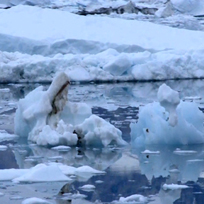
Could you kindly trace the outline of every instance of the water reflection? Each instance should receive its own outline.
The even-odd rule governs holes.
[[[58,162],[71,166],[78,167],[84,165],[88,165],[95,169],[107,171],[105,175],[93,175],[81,177],[75,177],[72,183],[59,183],[61,182],[33,184],[14,184],[11,182],[0,182],[0,193],[4,194],[0,199],[1,203],[10,203],[21,204],[22,200],[31,197],[37,197],[45,199],[53,204],[78,203],[109,203],[115,200],[118,201],[121,196],[126,197],[136,193],[148,197],[148,203],[155,204],[164,204],[176,203],[174,204],[196,203],[201,204],[204,200],[204,149],[203,145],[177,147],[179,146],[148,146],[143,149],[116,149],[112,147],[102,149],[84,148],[72,148],[67,151],[59,151],[31,144],[27,144],[27,140],[20,138],[17,143],[13,142],[3,143],[9,147],[5,152],[0,152],[1,158],[6,158],[0,162],[0,168],[30,168],[40,163]],[[93,112],[108,120],[123,131],[123,137],[126,141],[130,141],[129,128],[129,122],[137,120],[138,107],[155,100],[158,88],[163,82],[150,83],[120,84],[109,85],[111,84],[74,85],[70,86],[68,100],[75,102],[84,102],[88,104],[92,107]],[[1,85],[0,89],[9,88],[0,92],[0,129],[5,129],[12,133],[13,131],[13,117],[18,100],[38,85]],[[176,90],[180,91],[181,99],[190,96],[200,96],[200,99],[196,101],[202,108],[204,101],[203,92],[204,88],[204,84],[202,80],[190,81],[167,81],[166,83]],[[165,190],[161,187],[166,183],[168,184],[175,183],[187,184],[191,188],[176,190]],[[85,184],[92,184],[97,188],[92,192],[87,192],[79,188]],[[179,153],[174,151],[178,148],[181,150],[192,150],[195,152],[187,153]],[[153,154],[141,153],[146,149],[159,153]],[[17,200],[10,200],[15,196],[22,196]]]

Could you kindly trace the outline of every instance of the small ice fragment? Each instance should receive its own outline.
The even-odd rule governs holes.
[[[179,155],[184,155],[182,156],[195,154],[197,153],[197,151],[191,150],[183,150],[177,149],[172,153]]]
[[[66,146],[60,145],[62,146],[58,146],[51,148],[51,149],[59,151],[68,151],[72,148],[68,146]]]
[[[51,203],[43,199],[38,198],[34,197],[26,199],[21,203],[24,204],[51,204]]]
[[[141,203],[146,202],[147,202],[148,199],[142,195],[138,194],[133,194],[133,195],[126,197],[120,197],[119,201],[124,203],[127,202],[143,202]]]
[[[88,191],[86,192],[93,191],[95,190],[95,186],[90,184],[86,184],[88,185],[84,185],[79,188],[83,190],[84,191]]]
[[[100,184],[104,182],[101,180],[96,180],[95,183]]]
[[[10,92],[10,89],[8,88],[2,88],[4,89],[0,89],[0,92]]]
[[[160,154],[160,151],[156,151],[144,150],[144,151],[140,153],[144,154]]]
[[[0,151],[6,151],[8,147],[5,145],[0,145]]]
[[[21,196],[12,196],[11,195],[10,200],[22,200],[24,198]]]
[[[190,188],[186,185],[172,184],[164,184],[162,188],[165,190],[176,190]]]
[[[194,100],[201,100],[203,98],[199,96],[188,96],[190,97],[185,97],[182,99],[186,101],[187,100],[191,101]]]

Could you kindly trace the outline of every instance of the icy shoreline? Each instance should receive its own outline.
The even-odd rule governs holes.
[[[56,73],[60,71],[66,72],[69,76],[71,81],[83,82],[145,81],[175,79],[199,79],[204,78],[204,62],[203,58],[204,48],[204,32],[191,30],[174,28],[143,21],[122,19],[105,16],[81,16],[64,11],[28,6],[19,5],[6,10],[0,10],[0,70],[1,74],[0,79],[0,83],[17,82],[51,82]]]

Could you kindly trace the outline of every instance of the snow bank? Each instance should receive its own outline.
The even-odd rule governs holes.
[[[81,103],[75,104],[69,102],[66,106],[69,80],[66,74],[62,72],[56,76],[47,91],[43,91],[43,86],[37,88],[28,94],[25,98],[20,100],[15,117],[15,133],[21,136],[28,137],[29,140],[38,144],[39,145],[49,146],[68,145],[77,145],[77,143],[91,145],[101,145],[106,146],[112,143],[119,145],[124,145],[126,144],[121,135],[122,135],[121,131],[101,118],[95,115],[91,115],[91,109],[85,104]],[[61,120],[65,117],[65,121]]]
[[[133,146],[137,145],[152,144],[182,144],[182,145],[204,143],[204,129],[203,125],[204,117],[202,113],[198,108],[197,104],[189,102],[179,102],[178,98],[178,94],[165,85],[162,85],[159,89],[158,97],[161,103],[155,102],[146,105],[142,107],[139,113],[139,119],[137,124],[131,124],[131,138]],[[168,96],[167,99],[169,100],[165,100],[166,96]],[[161,105],[165,106],[165,110],[162,106]]]

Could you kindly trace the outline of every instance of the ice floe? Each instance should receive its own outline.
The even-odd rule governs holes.
[[[3,130],[0,130],[0,142],[12,140],[14,140],[18,138],[18,136],[13,134],[9,134],[9,133]]]
[[[155,102],[151,103],[141,108],[141,110],[139,113],[139,119],[137,124],[131,124],[131,131],[132,145],[157,144],[181,144],[183,145],[204,143],[204,129],[203,125],[204,117],[202,113],[199,109],[197,103],[185,102],[179,101],[178,93],[174,91],[169,87],[165,85],[161,85],[159,89],[158,94],[158,99],[161,103]]]
[[[31,197],[33,198],[28,198],[24,200],[23,200],[22,204],[51,204],[51,202],[47,201],[44,199],[39,198],[35,197]]]
[[[30,93],[23,99],[20,100],[15,117],[15,133],[21,136],[28,137],[29,140],[38,144],[39,145],[48,145],[52,146],[65,145],[81,145],[85,144],[91,146],[106,146],[110,144],[123,145],[127,144],[122,138],[122,134],[120,130],[116,128],[108,122],[98,116],[91,114],[90,108],[84,104],[68,104],[64,110],[63,109],[67,102],[67,96],[69,80],[66,74],[62,72],[56,76],[47,91],[43,91],[43,87],[38,87]],[[64,117],[68,123],[59,118],[62,111],[64,111]]]
[[[161,187],[165,190],[176,190],[190,188],[186,185],[176,184],[165,184]]]
[[[119,201],[117,202],[120,203],[130,203],[134,202],[132,203],[138,203],[136,202],[141,203],[146,203],[148,202],[148,198],[142,195],[138,194],[133,194],[133,195],[126,197],[120,197]]]

